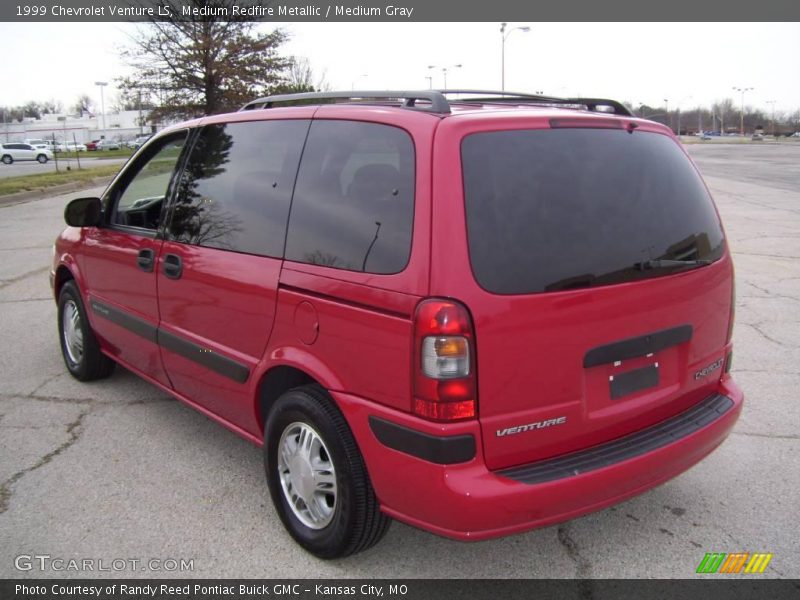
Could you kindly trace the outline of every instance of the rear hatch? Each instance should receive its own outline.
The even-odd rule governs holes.
[[[522,464],[587,448],[645,428],[683,411],[712,393],[719,380],[729,324],[732,293],[732,271],[719,218],[702,180],[680,146],[666,133],[622,126],[621,119],[570,119],[544,128],[480,132],[466,135],[460,144],[469,258],[476,287],[462,298],[473,313],[477,355],[478,403],[486,464],[493,469]]]

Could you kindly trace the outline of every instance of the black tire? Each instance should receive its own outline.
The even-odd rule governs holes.
[[[3,155],[2,158],[2,162],[7,165],[9,165],[13,163],[13,157],[9,155]]]
[[[79,291],[74,281],[67,281],[60,290],[58,305],[58,330],[61,349],[65,364],[71,375],[81,381],[89,381],[108,377],[113,371],[116,363],[101,352],[98,342],[91,329]],[[67,334],[68,326],[65,326],[65,313],[78,317],[73,329],[80,332],[82,344],[80,353],[69,343]]]
[[[47,156],[44,154],[41,154],[37,155],[36,160],[41,164],[46,164],[48,160]]]
[[[265,427],[264,460],[267,480],[271,496],[279,516],[290,535],[305,549],[319,558],[328,559],[340,558],[366,550],[380,541],[390,526],[392,520],[381,512],[362,457],[346,421],[327,393],[317,385],[308,385],[287,391],[278,399],[268,415]],[[326,451],[333,466],[336,484],[335,502],[328,522],[324,527],[314,528],[306,524],[297,516],[283,487],[278,455],[279,445],[285,432],[292,439],[291,433],[298,424],[309,427],[322,439],[322,449]]]

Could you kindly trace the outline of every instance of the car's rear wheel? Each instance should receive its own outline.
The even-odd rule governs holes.
[[[82,301],[77,287],[73,281],[68,281],[63,286],[59,295],[58,310],[58,322],[59,336],[63,359],[71,375],[80,381],[88,381],[107,377],[114,370],[115,362],[102,353],[96,338],[90,327]]]
[[[47,163],[48,159],[46,155],[42,154],[39,154],[37,157],[37,161],[42,164],[43,164]]]
[[[314,384],[287,391],[278,399],[269,414],[265,426],[264,460],[269,489],[279,517],[290,534],[302,547],[320,558],[339,558],[368,549],[379,541],[387,531],[391,520],[381,512],[362,457],[346,421],[325,391]]]
[[[9,155],[3,155],[2,158],[2,162],[7,165],[9,165],[13,163],[13,158]]]

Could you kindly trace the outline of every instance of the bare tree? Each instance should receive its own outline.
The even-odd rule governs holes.
[[[228,16],[199,16],[192,20],[154,21],[143,27],[133,39],[133,46],[122,51],[122,57],[136,70],[133,76],[117,80],[118,86],[124,91],[143,95],[157,104],[153,117],[158,119],[168,117],[185,118],[234,110],[255,97],[267,94],[284,81],[284,72],[291,63],[290,59],[279,55],[278,48],[286,39],[286,35],[280,28],[266,34],[257,32],[253,22],[230,20],[235,0],[190,0],[187,4],[200,8],[228,8]],[[172,14],[181,15],[181,3],[171,0],[165,0],[164,4],[172,6]]]
[[[286,72],[286,82],[278,87],[275,91],[283,93],[294,93],[320,91],[328,91],[330,87],[326,80],[326,73],[324,72],[318,77],[316,76],[308,58],[304,57],[294,57]]]
[[[85,94],[81,94],[76,100],[72,107],[74,112],[76,113],[91,112],[93,102],[89,95]]]
[[[63,112],[64,107],[62,102],[52,98],[40,104],[41,110],[43,114],[55,114]]]

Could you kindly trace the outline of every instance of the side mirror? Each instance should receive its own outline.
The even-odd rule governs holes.
[[[65,209],[64,216],[67,225],[75,227],[87,227],[99,225],[101,218],[101,212],[102,208],[100,199],[95,197],[75,199],[68,203]]]

